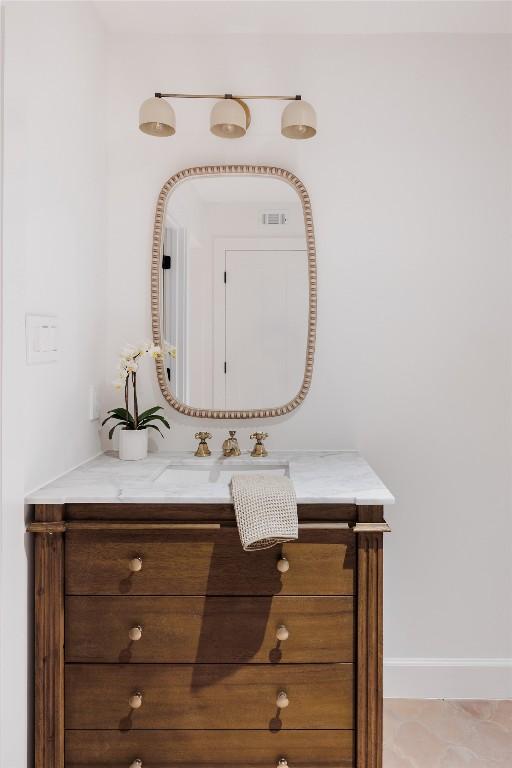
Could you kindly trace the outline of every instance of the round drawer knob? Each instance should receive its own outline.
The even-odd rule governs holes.
[[[277,768],[288,768],[288,762],[286,758],[283,757],[278,759]]]
[[[137,572],[141,571],[142,567],[142,559],[139,555],[129,561],[129,570],[134,573]]]
[[[288,560],[285,556],[281,555],[281,556],[277,562],[277,570],[281,573],[285,573],[289,570],[290,566],[290,564]]]
[[[281,690],[278,694],[276,701],[277,706],[279,709],[283,709],[289,706],[289,700],[286,692]]]
[[[143,764],[141,759],[140,758],[136,758],[130,765],[129,768],[143,768]]]
[[[142,694],[139,692],[134,692],[129,698],[129,706],[133,709],[138,709],[142,706],[143,700]]]
[[[277,640],[282,641],[286,641],[289,637],[289,632],[286,626],[284,625],[279,625],[276,631],[276,636]]]
[[[142,627],[138,625],[131,627],[128,633],[130,641],[137,641],[141,639],[142,635]]]

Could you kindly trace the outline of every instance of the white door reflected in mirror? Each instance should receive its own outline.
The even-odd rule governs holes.
[[[169,198],[166,210],[162,260],[162,333],[164,341],[177,348],[177,356],[166,360],[166,372],[170,389],[179,401],[200,409],[238,411],[273,408],[291,401],[300,389],[304,374],[307,343],[309,286],[308,259],[302,203],[295,189],[279,178],[228,176],[191,178],[179,185]]]
[[[225,261],[226,281],[225,286],[225,348],[226,370],[223,381],[218,375],[214,380],[214,408],[245,410],[247,403],[259,403],[259,407],[268,408],[291,399],[298,390],[303,375],[307,325],[308,282],[306,249],[303,238],[248,238],[245,243],[221,244]],[[219,317],[219,331],[222,337],[222,317]],[[219,303],[222,316],[222,296]]]

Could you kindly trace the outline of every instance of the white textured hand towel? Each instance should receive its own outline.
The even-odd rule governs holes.
[[[232,476],[231,487],[240,539],[244,550],[248,551],[268,548],[285,541],[298,539],[298,519],[296,497],[292,482],[286,477],[277,477],[261,474],[236,474]]]

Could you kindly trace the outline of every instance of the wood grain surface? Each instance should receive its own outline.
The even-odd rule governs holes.
[[[127,521],[165,521],[224,522],[236,524],[235,514],[233,504],[223,503],[210,504],[122,503],[75,503],[66,505],[66,519],[72,521],[76,520]],[[358,519],[358,507],[353,504],[298,504],[298,513],[299,521],[314,521],[319,520],[342,521],[354,521]]]
[[[279,663],[354,662],[354,601],[352,597],[340,596],[305,597],[299,596],[240,597],[96,596],[67,596],[66,601],[66,662],[253,663]],[[132,642],[127,634],[131,627],[142,626],[142,637]],[[285,625],[290,637],[281,641],[276,638],[277,627]]]
[[[37,536],[35,543],[34,599],[35,603],[34,618],[34,698],[35,768],[64,768],[64,608],[63,585],[63,534],[45,534]],[[63,507],[59,505],[36,506],[36,520],[41,521],[50,521],[62,519]]]
[[[66,707],[66,728],[75,729],[268,729],[352,729],[354,713],[353,664],[293,665],[232,665],[82,664],[67,664],[65,669]],[[143,702],[139,710],[131,710],[127,699],[136,691],[142,692]],[[286,709],[276,709],[276,698],[280,690],[285,690],[291,702]]]
[[[236,529],[220,529],[203,532],[189,531],[151,534],[93,533],[67,532],[66,537],[66,594],[117,595],[121,594],[188,595],[270,595],[274,594],[319,595],[349,595],[354,593],[354,569],[355,551],[353,534],[348,531],[302,531],[299,541],[256,552],[243,552]],[[285,574],[278,573],[276,565],[281,552],[289,559],[291,569]],[[143,566],[140,572],[131,574],[128,564],[136,555],[142,558]]]
[[[382,768],[383,708],[383,587],[382,533],[359,534],[358,542],[357,659],[357,768]]]
[[[133,760],[138,757],[143,761],[144,768],[163,768],[204,766],[208,768],[215,766],[264,766],[268,768],[276,768],[279,757],[286,757],[290,768],[353,768],[354,733],[347,730],[300,731],[286,730],[272,732],[267,729],[250,731],[220,730],[201,734],[195,731],[91,731],[67,730],[66,735],[66,768],[128,768]]]

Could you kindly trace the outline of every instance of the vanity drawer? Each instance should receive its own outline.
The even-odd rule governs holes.
[[[299,597],[295,596],[260,597],[92,596],[67,596],[66,601],[65,655],[68,662],[153,662],[177,663],[190,662],[226,663],[257,662],[353,662],[354,602],[353,597],[341,596]],[[288,632],[288,638],[278,640],[277,630],[282,637]]]
[[[65,670],[65,715],[66,729],[271,729],[353,729],[354,667],[349,663],[314,665],[261,665],[209,664],[187,665],[128,664],[67,664]],[[289,701],[287,708],[277,709],[276,700],[280,691],[285,691]],[[133,710],[128,701],[138,691],[142,696],[142,706]]]
[[[315,731],[307,730],[272,732],[267,729],[248,731],[222,730],[205,733],[185,730],[171,731],[85,731],[75,730],[67,731],[65,737],[65,768],[129,768],[137,757],[141,759],[144,768],[170,768],[174,766],[235,766],[261,766],[265,768],[276,768],[279,758],[285,757],[290,768],[302,767],[351,768],[354,764],[354,737],[352,731],[334,730]]]
[[[191,531],[147,533],[142,534],[113,532],[87,533],[70,531],[66,535],[66,594],[130,595],[270,595],[274,594],[307,595],[351,595],[354,591],[354,537],[350,531],[302,531],[298,542],[285,543],[280,547],[248,553],[242,550],[237,530],[229,528],[203,532]],[[277,566],[281,551],[290,563],[287,573],[278,572]],[[140,570],[132,571],[129,566],[136,558],[140,558]]]

